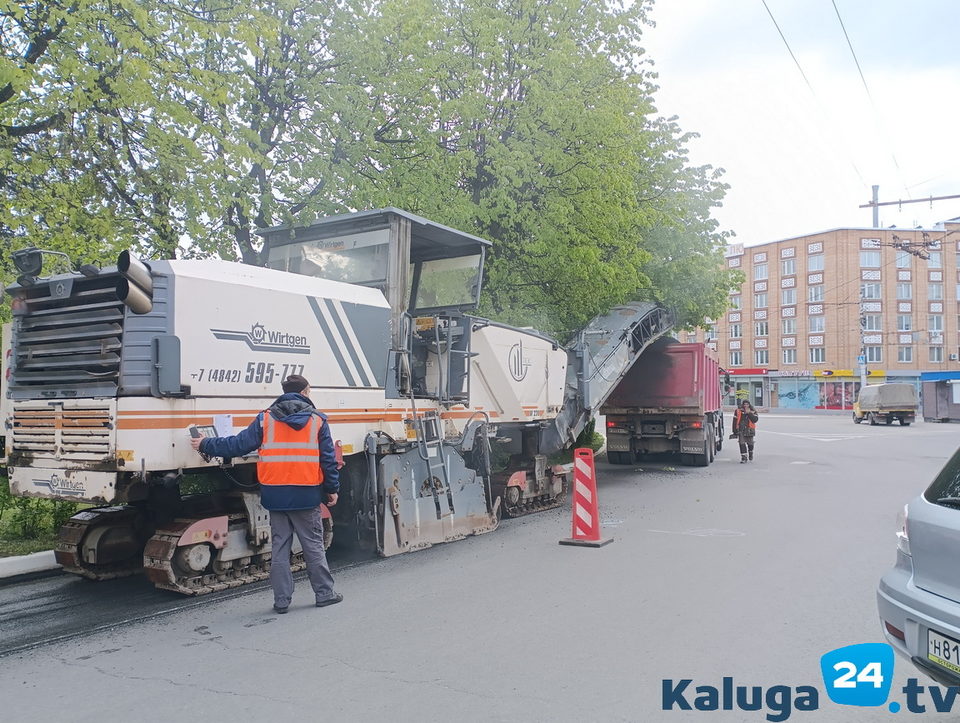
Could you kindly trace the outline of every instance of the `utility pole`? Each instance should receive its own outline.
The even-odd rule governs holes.
[[[879,206],[885,206],[894,205],[898,206],[898,211],[903,205],[913,203],[926,202],[931,204],[936,201],[960,198],[960,195],[951,195],[914,199],[880,202],[878,200],[878,192],[879,186],[875,185],[872,188],[873,196],[871,202],[865,204],[861,204],[859,208],[873,207],[873,226],[879,229]]]

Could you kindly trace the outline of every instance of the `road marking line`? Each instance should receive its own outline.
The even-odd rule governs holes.
[[[746,536],[745,532],[739,531],[708,528],[704,529],[695,529],[679,531],[652,529],[647,531],[666,534],[673,534],[689,536],[706,537],[737,537]]]

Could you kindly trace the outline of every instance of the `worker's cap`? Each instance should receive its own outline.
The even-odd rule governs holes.
[[[285,393],[300,393],[310,386],[309,382],[301,375],[289,375],[282,383],[282,388]]]

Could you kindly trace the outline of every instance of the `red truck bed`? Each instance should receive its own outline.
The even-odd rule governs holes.
[[[661,339],[643,352],[600,409],[600,414],[626,414],[666,412],[701,416],[720,409],[721,403],[719,363],[710,356],[704,344],[683,344],[671,339]]]

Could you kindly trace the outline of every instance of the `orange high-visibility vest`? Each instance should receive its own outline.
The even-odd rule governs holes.
[[[743,413],[741,409],[737,409],[734,414],[734,420],[733,427],[735,431],[739,433],[740,421],[741,417]],[[748,419],[748,426],[749,430],[754,431],[756,428],[756,423]]]
[[[315,414],[311,416],[310,423],[299,430],[292,429],[289,425],[275,421],[268,410],[263,416],[263,437],[259,452],[257,471],[259,482],[263,485],[319,486],[323,483],[324,478],[320,463],[320,453],[318,437],[323,421],[321,417]]]

